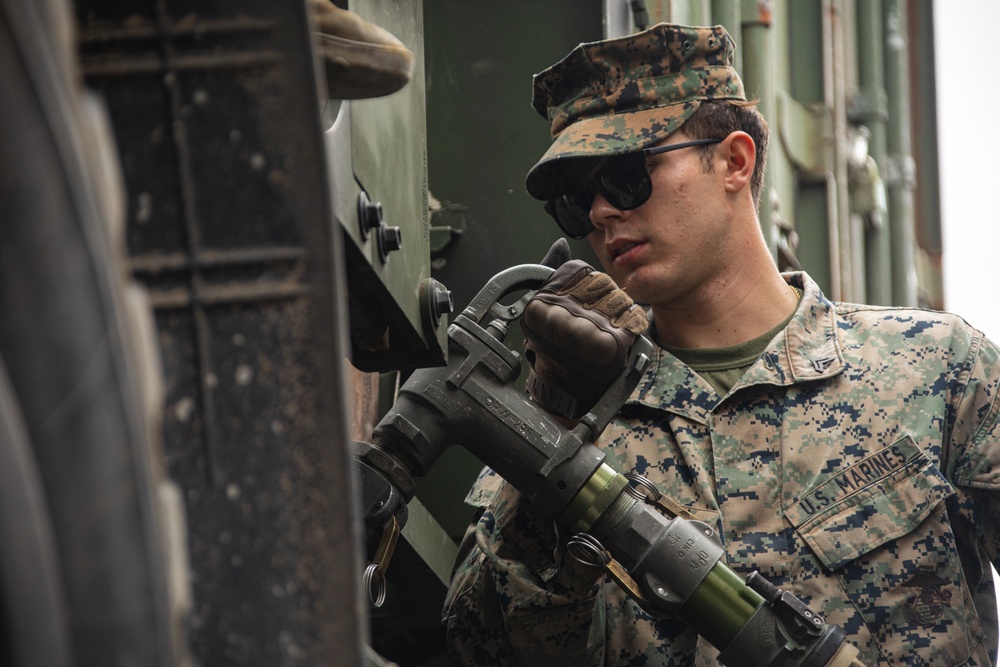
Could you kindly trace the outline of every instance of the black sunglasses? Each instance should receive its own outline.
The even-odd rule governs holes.
[[[583,239],[594,229],[589,215],[597,188],[611,205],[620,210],[632,210],[644,204],[651,195],[652,185],[646,162],[647,157],[685,148],[720,143],[722,138],[707,138],[644,149],[611,161],[601,169],[590,182],[567,189],[545,203],[545,209],[555,220],[566,235],[575,239]]]

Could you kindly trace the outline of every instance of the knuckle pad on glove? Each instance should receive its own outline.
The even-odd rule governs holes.
[[[560,350],[568,355],[601,366],[612,363],[619,354],[619,341],[611,332],[601,327],[590,318],[581,316],[560,305],[531,302],[524,314],[525,334],[528,340],[538,343],[542,341],[548,344],[543,351],[551,356],[562,356],[555,351]]]
[[[619,326],[620,322],[614,321],[629,310],[628,309],[633,306],[633,301],[621,289],[616,289],[603,297],[592,305],[588,307],[602,314],[608,318],[614,326]]]
[[[618,288],[607,274],[592,272],[569,283],[559,290],[559,294],[569,295],[585,304],[596,303],[606,294]]]
[[[639,334],[645,331],[648,325],[645,313],[640,306],[631,303],[617,312],[613,315],[609,315],[609,321],[614,328],[626,331],[634,337]]]
[[[648,320],[646,314],[640,306],[634,305],[622,315],[620,322],[614,324],[632,334],[633,338],[643,333],[648,327]]]
[[[568,416],[581,417],[625,368],[630,346],[647,325],[645,313],[608,275],[597,271],[580,260],[571,260],[555,271],[528,303],[520,321],[525,337],[525,355],[531,366],[527,385],[534,399],[550,410]]]

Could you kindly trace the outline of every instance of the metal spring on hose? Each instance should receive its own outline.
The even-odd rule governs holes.
[[[574,535],[567,544],[567,551],[574,559],[587,566],[603,568],[611,562],[611,558],[601,543],[590,534],[581,532]]]
[[[373,563],[367,566],[363,574],[363,583],[370,603],[373,607],[378,608],[382,606],[386,600],[387,590],[387,584],[384,576],[380,571],[379,564]]]
[[[623,475],[631,483],[626,487],[625,491],[638,500],[644,501],[655,502],[663,496],[654,484],[645,477],[637,473],[628,473]]]

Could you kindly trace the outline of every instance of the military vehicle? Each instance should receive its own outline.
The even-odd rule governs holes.
[[[878,304],[942,306],[931,4],[910,0],[630,0],[482,3],[447,0],[337,0],[338,4],[397,36],[416,57],[412,80],[398,92],[380,98],[343,100],[328,96],[318,52],[315,18],[304,0],[0,0],[0,478],[0,662],[13,666],[446,665],[441,607],[458,541],[471,514],[462,497],[483,463],[459,447],[445,452],[418,486],[383,581],[384,604],[370,605],[372,581],[362,581],[373,547],[366,539],[351,443],[366,440],[415,370],[448,362],[448,325],[494,275],[514,265],[538,262],[558,233],[525,192],[522,177],[548,144],[547,124],[530,109],[530,78],[581,42],[628,33],[660,21],[725,25],[738,44],[737,67],[771,125],[774,138],[760,223],[782,269],[806,268],[832,298]],[[574,241],[574,255],[591,258],[583,244]],[[515,326],[506,345],[519,346]]]

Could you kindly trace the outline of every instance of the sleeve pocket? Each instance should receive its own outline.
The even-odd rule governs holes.
[[[840,472],[812,489],[786,511],[784,515],[820,561],[832,571],[854,559],[914,530],[946,498],[955,493],[953,487],[932,462],[916,445],[909,435]]]

